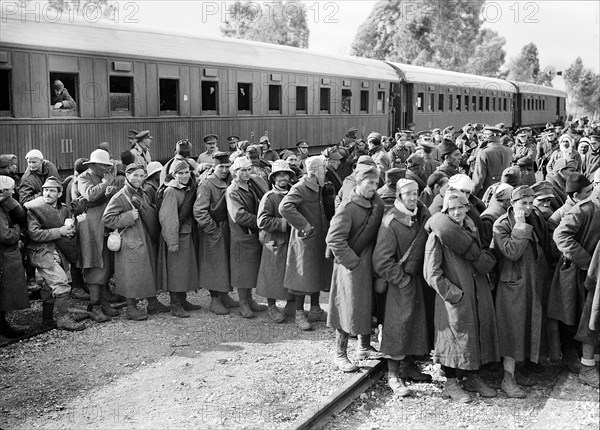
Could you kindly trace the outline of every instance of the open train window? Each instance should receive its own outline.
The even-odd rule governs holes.
[[[477,98],[476,96],[472,96],[471,101],[471,111],[475,112],[477,108]]]
[[[320,88],[320,112],[323,113],[330,113],[330,92],[331,92],[330,88]]]
[[[133,113],[133,78],[126,76],[110,76],[109,83],[110,109],[111,115],[118,115],[131,116]]]
[[[202,81],[201,86],[201,108],[203,113],[210,114],[218,114],[218,82],[212,81]]]
[[[385,92],[381,91],[380,90],[377,94],[377,113],[381,114],[385,113]]]
[[[445,111],[444,110],[444,96],[443,94],[439,94],[438,97],[438,110],[441,112]]]
[[[160,115],[170,115],[178,113],[178,102],[179,98],[178,94],[179,84],[179,80],[175,79],[159,79]]]
[[[485,109],[486,111],[490,111],[490,98],[491,97],[487,96],[485,98]]]
[[[467,111],[469,110],[469,97],[470,96],[466,95],[464,97],[464,110]]]
[[[483,96],[479,96],[479,111],[483,111],[484,110],[483,107]]]
[[[448,107],[449,111],[453,111],[454,105],[454,103],[453,98],[454,98],[452,94],[449,94],[448,97]]]
[[[507,99],[508,98],[504,97],[503,102],[503,111],[507,111]]]
[[[361,90],[360,107],[360,112],[363,113],[368,113],[369,109],[369,91],[367,90]]]
[[[435,111],[435,104],[434,106],[435,100],[435,94],[431,93],[429,95],[428,107],[428,111],[432,112]]]
[[[417,98],[416,103],[417,111],[422,112],[423,112],[424,108],[424,93],[421,92],[417,94]]]
[[[531,109],[531,99],[527,99],[527,110],[530,111]]]
[[[237,93],[238,101],[238,113],[245,114],[252,114],[252,83],[238,83],[238,89]]]
[[[342,89],[342,97],[341,112],[343,113],[350,114],[351,112],[351,100],[352,94],[351,90],[347,89]]]
[[[461,111],[461,102],[462,98],[461,95],[457,94],[455,100],[456,105],[455,106],[455,110],[457,111]]]
[[[49,77],[50,79],[50,108],[52,112],[52,116],[77,116],[78,114],[78,74],[74,73],[65,73],[51,72]]]
[[[281,85],[269,85],[269,94],[268,107],[269,113],[281,113]]]
[[[496,111],[496,98],[494,97],[492,97],[492,110],[495,111]]]
[[[542,100],[542,110],[545,111],[546,109],[545,104],[546,106],[546,100],[544,100],[546,99]]]
[[[12,115],[12,102],[11,79],[11,70],[0,70],[0,92],[4,95],[0,99],[0,117],[6,117]]]
[[[297,86],[296,89],[296,112],[303,113],[307,113],[307,102],[308,88],[304,86]]]

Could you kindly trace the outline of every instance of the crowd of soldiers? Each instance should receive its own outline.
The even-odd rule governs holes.
[[[415,133],[411,128],[388,137],[372,131],[363,141],[352,127],[342,140],[311,157],[307,140],[298,141],[296,150],[274,151],[267,135],[256,144],[229,135],[229,152],[218,150],[218,135],[204,136],[205,151],[195,160],[190,140],[177,141],[174,157],[164,164],[151,160],[151,131],[129,131],[129,147],[116,162],[106,141],[86,159],[76,159],[74,173],[62,182],[55,167],[37,148],[26,153],[27,171],[19,178],[15,155],[0,154],[0,334],[16,338],[24,333],[7,322],[6,312],[29,307],[28,288],[41,276],[42,325],[75,331],[86,328],[69,313],[67,296],[88,301],[89,319],[100,323],[120,314],[110,302],[126,301],[125,318],[139,322],[163,311],[184,319],[201,306],[188,301],[187,292],[205,288],[210,294],[210,312],[223,316],[236,307],[245,319],[265,310],[273,324],[292,316],[299,330],[309,330],[320,320],[336,330],[335,366],[346,373],[358,370],[347,354],[349,336],[358,336],[356,359],[387,359],[389,387],[399,396],[411,395],[405,380],[432,381],[415,363],[414,358],[432,353],[446,375],[445,392],[456,402],[470,402],[469,390],[489,398],[498,395],[478,374],[482,366],[501,361],[503,369],[501,389],[508,397],[525,398],[522,386],[533,386],[542,359],[562,361],[586,384],[599,387],[594,355],[598,345],[598,295],[594,293],[600,277],[600,124],[580,120],[564,127],[549,125],[535,138],[531,129],[508,130],[504,125],[467,124],[458,133],[451,127]],[[320,307],[322,291],[329,291],[329,313]],[[379,351],[371,343],[372,327],[379,327]],[[169,306],[157,299],[159,291],[169,291]],[[267,300],[267,305],[257,303],[253,292]],[[310,308],[305,310],[306,296],[310,296]],[[236,289],[238,301],[229,295]]]

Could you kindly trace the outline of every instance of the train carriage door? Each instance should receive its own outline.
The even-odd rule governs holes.
[[[413,99],[414,89],[414,84],[405,84],[403,88],[403,97],[401,97],[403,106],[402,109],[403,114],[402,117],[401,129],[407,129],[409,123],[414,123],[413,113],[414,105]]]
[[[404,128],[403,119],[403,115],[406,105],[403,98],[404,96],[403,85],[398,83],[392,83],[390,86],[390,95],[391,99],[390,120],[391,120],[390,129],[392,136],[396,132]]]

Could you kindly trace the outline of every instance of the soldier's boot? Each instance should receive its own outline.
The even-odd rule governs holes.
[[[448,396],[454,401],[461,403],[468,403],[472,401],[472,399],[468,393],[461,388],[456,378],[447,378],[445,385],[445,391]]]
[[[377,359],[381,359],[383,355],[372,346],[370,342],[371,336],[369,335],[358,335],[358,340],[356,354],[355,356],[357,360],[361,360],[368,359],[372,360]]]
[[[228,308],[224,306],[221,300],[221,295],[211,296],[211,302],[209,308],[210,312],[211,312],[217,315],[225,315],[229,314],[229,312]]]
[[[599,372],[595,365],[590,366],[581,364],[579,373],[578,378],[581,383],[586,384],[590,386],[595,388],[599,388]]]
[[[252,293],[252,289],[248,289],[248,295],[247,300],[248,298],[248,304],[253,312],[262,312],[268,309],[268,306],[262,304],[258,304],[254,299]]]
[[[432,381],[431,375],[426,374],[421,371],[416,364],[412,358],[407,357],[404,359],[399,361],[399,374],[402,379],[409,380],[416,382],[424,382],[428,383]]]
[[[100,293],[101,285],[92,285],[88,285],[90,293],[90,302],[88,306],[88,311],[90,319],[96,322],[101,323],[105,322],[110,321],[110,317],[104,314],[101,308],[100,303]]]
[[[42,304],[42,326],[45,327],[56,328],[56,322],[54,319],[54,308],[55,304],[54,300],[50,301],[44,301]]]
[[[192,311],[196,311],[201,309],[201,307],[202,306],[193,304],[187,301],[187,296],[185,292],[176,293],[179,295],[179,302],[184,310],[188,312]]]
[[[239,307],[239,302],[234,300],[228,293],[220,293],[220,299],[222,304],[227,308],[235,308]]]
[[[292,299],[288,299],[284,309],[284,312],[286,316],[295,316],[296,309],[295,308],[295,300],[293,297]]]
[[[467,391],[479,393],[482,397],[487,398],[492,398],[497,396],[497,391],[486,384],[479,374],[470,372],[472,373],[468,373],[466,380],[465,387]]]
[[[402,379],[398,376],[399,362],[398,360],[387,359],[388,369],[388,384],[394,393],[396,395],[402,397],[408,396],[412,394],[411,390],[407,387]]]
[[[321,307],[317,305],[318,306],[311,306],[310,310],[308,314],[308,321],[311,322],[326,322],[327,320],[327,312],[324,311]]]
[[[124,297],[120,295],[116,294],[112,292],[108,283],[102,286],[101,294],[103,294],[104,300],[109,303],[122,303],[126,301]]]
[[[151,297],[147,298],[148,303],[147,308],[147,314],[152,315],[150,314],[167,313],[170,311],[170,307],[165,305],[160,302],[156,296],[155,297]]]
[[[56,295],[54,302],[54,307],[56,311],[56,326],[58,330],[75,331],[80,331],[85,329],[85,324],[76,322],[73,318],[69,313],[68,308],[69,305],[68,300],[68,293]]]
[[[107,294],[111,295],[116,298],[115,294],[114,296],[106,284],[105,286],[101,287],[99,292],[100,298],[100,308],[104,314],[110,317],[114,317],[119,315],[119,311],[115,309],[111,306],[109,300],[108,302]],[[122,296],[117,296],[120,297]]]
[[[504,371],[504,375],[501,384],[501,390],[510,398],[526,398],[526,393],[522,390],[520,388],[517,384],[514,376],[515,375],[507,371]]]
[[[275,305],[269,305],[268,310],[268,315],[271,320],[276,323],[282,323],[286,318],[285,314]]]
[[[179,318],[189,318],[190,314],[185,311],[181,305],[182,304],[178,301],[180,300],[178,293],[174,292],[170,292],[171,314],[172,315]]]
[[[11,326],[6,319],[6,311],[0,311],[0,335],[1,335],[7,338],[16,338],[21,336],[25,333],[23,330],[17,329]]]
[[[127,304],[126,313],[126,318],[130,320],[138,321],[142,321],[147,320],[148,316],[137,308],[137,300],[128,298],[126,300]]]
[[[82,270],[74,265],[72,265],[70,270],[72,282],[71,281],[72,286],[70,294],[72,298],[80,300],[90,300],[89,291],[84,290],[85,285],[83,277]]]
[[[249,290],[247,289],[238,288],[239,304],[239,311],[242,317],[247,319],[254,318],[255,316],[248,302],[248,294]]]
[[[357,371],[358,369],[348,358],[347,353],[348,341],[349,337],[347,333],[337,328],[336,333],[336,351],[334,361],[334,363],[339,370],[346,373],[353,372]]]

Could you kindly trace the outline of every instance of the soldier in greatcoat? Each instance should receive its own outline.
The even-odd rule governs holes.
[[[86,205],[87,209],[85,215],[78,217],[79,223],[78,228],[81,260],[80,265],[83,270],[84,281],[90,292],[89,314],[91,319],[97,322],[108,322],[112,316],[116,316],[120,313],[109,305],[108,301],[110,294],[108,283],[113,274],[113,259],[106,242],[108,233],[102,222],[102,216],[109,200],[118,191],[115,185],[116,177],[107,152],[101,149],[97,149],[91,153],[89,161],[83,164],[88,168],[77,179],[77,189],[82,198],[87,201]]]
[[[135,136],[136,142],[132,148],[131,147],[131,152],[134,156],[134,161],[136,164],[140,164],[146,167],[152,160],[149,148],[153,138],[150,134],[150,130],[146,130],[139,133]]]
[[[252,163],[246,156],[238,156],[233,162],[231,168],[233,179],[226,191],[226,199],[230,233],[230,246],[229,263],[232,287],[237,288],[239,299],[239,310],[243,318],[254,318],[254,312],[266,311],[267,307],[259,304],[252,298],[252,289],[256,287],[261,255],[261,245],[259,241],[257,218],[258,207],[263,194],[261,187],[251,177]]]
[[[589,269],[596,246],[600,239],[600,186],[596,185],[591,197],[576,204],[565,216],[554,232],[554,239],[559,250],[562,254],[562,264],[557,267],[552,286],[560,289],[565,293],[571,291],[571,295],[563,294],[565,314],[574,314],[575,318],[568,322],[574,322],[578,327],[574,340],[581,342],[583,354],[579,374],[579,380],[598,389],[599,383],[599,377],[594,358],[594,351],[598,345],[598,331],[590,329],[590,318],[595,289],[589,289],[584,285],[585,273]],[[600,171],[597,171],[594,178],[595,182],[600,184]],[[583,306],[576,301],[583,301]]]
[[[334,258],[332,283],[330,297],[330,311],[328,317],[328,325],[336,329],[336,351],[334,362],[341,371],[349,372],[358,370],[347,358],[347,346],[349,334],[358,335],[357,359],[376,358],[381,357],[370,343],[371,326],[372,280],[372,256],[374,243],[384,210],[384,203],[376,192],[379,184],[379,170],[372,166],[360,166],[356,172],[356,186],[336,210],[326,237],[326,243]]]
[[[186,292],[198,289],[197,233],[192,211],[196,195],[195,183],[191,177],[189,165],[186,160],[177,160],[171,166],[169,173],[173,179],[165,183],[164,195],[159,211],[162,240],[160,240],[158,266],[158,283],[170,293],[171,315],[180,318],[186,318],[190,316],[188,311],[200,310],[200,306],[187,301]]]
[[[428,209],[418,201],[418,186],[416,182],[406,179],[399,179],[396,185],[396,199],[391,208],[384,217],[378,232],[377,241],[373,254],[373,267],[376,273],[387,282],[387,294],[385,304],[385,322],[383,326],[381,345],[381,352],[388,362],[388,383],[394,392],[401,396],[409,395],[410,391],[398,375],[401,365],[404,370],[413,364],[404,358],[410,355],[424,355],[430,351],[428,339],[428,326],[424,290],[426,286],[422,270],[427,234],[424,229],[425,223],[430,217]],[[431,381],[431,377],[423,379]]]
[[[259,239],[262,245],[262,253],[257,282],[257,294],[267,298],[269,319],[279,324],[284,321],[288,313],[291,317],[295,315],[295,305],[294,298],[284,287],[284,282],[289,238],[291,227],[279,212],[279,205],[281,201],[291,188],[290,182],[295,173],[284,160],[275,160],[269,178],[272,188],[262,198],[259,205],[257,216],[257,225],[260,230]],[[279,300],[287,300],[285,313],[278,309],[275,302]]]
[[[156,272],[158,251],[157,247],[160,234],[160,226],[157,212],[142,188],[146,173],[143,166],[134,163],[126,166],[126,181],[122,189],[111,198],[104,212],[102,220],[107,228],[121,230],[121,248],[114,253],[115,265],[116,292],[126,298],[127,306],[126,315],[127,319],[139,321],[147,319],[147,315],[137,308],[137,299],[144,298],[148,299],[147,314],[170,311],[168,307],[159,302],[156,296],[158,288]]]
[[[600,169],[600,135],[597,134],[589,136],[591,145],[590,151],[585,155],[585,161],[583,165],[582,171],[591,181],[595,172]]]
[[[472,179],[475,185],[473,193],[477,196],[481,198],[490,185],[500,181],[503,171],[511,165],[512,159],[512,153],[511,149],[501,144],[500,139],[502,130],[491,127],[484,127],[483,134],[487,147],[477,152]]]
[[[213,156],[214,164],[211,173],[198,186],[197,195],[193,209],[194,217],[200,229],[199,248],[199,275],[200,287],[209,290],[211,295],[210,312],[219,315],[229,314],[229,308],[239,307],[239,303],[229,296],[229,292],[232,290],[229,269],[230,234],[225,193],[231,181],[229,154],[225,152],[216,152]]]
[[[551,247],[551,239],[544,217],[533,204],[534,192],[529,186],[523,185],[514,189],[511,196],[511,207],[493,225],[494,248],[499,251],[499,276],[496,297],[496,311],[500,341],[500,353],[503,357],[504,374],[501,387],[508,397],[517,398],[527,397],[515,378],[515,364],[519,361],[529,360],[534,363],[538,362],[542,348],[543,333],[546,329],[545,318],[545,308],[551,277],[550,267],[552,262]]]
[[[320,291],[329,290],[332,270],[331,262],[325,258],[325,239],[329,226],[323,205],[322,190],[325,179],[325,159],[321,156],[307,158],[305,163],[307,172],[282,200],[279,207],[280,213],[292,227],[288,252],[284,285],[296,298],[296,324],[302,330],[308,330],[312,328],[311,321],[327,321],[327,314],[320,306]],[[311,295],[311,308],[307,319],[303,312],[305,295]]]
[[[513,164],[519,167],[521,172],[521,182],[526,185],[531,185],[536,182],[534,170],[536,158],[536,143],[532,140],[530,135],[531,131],[530,127],[525,127],[518,130],[516,134],[517,136],[517,141],[513,148]]]
[[[434,345],[434,360],[441,364],[447,379],[445,386],[446,393],[454,400],[463,403],[470,402],[472,398],[459,386],[457,378],[457,368],[468,371],[465,389],[474,391],[485,397],[494,397],[498,394],[482,380],[477,371],[483,364],[499,361],[498,336],[491,289],[487,274],[493,267],[496,261],[491,252],[483,250],[476,227],[467,214],[469,201],[463,193],[456,191],[446,192],[441,213],[433,215],[428,222],[426,227],[430,233],[426,245],[423,269],[425,280],[436,291],[434,324],[435,328]]]

